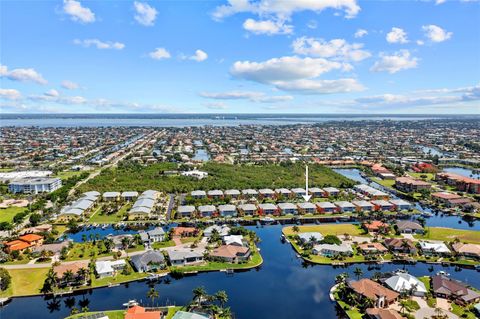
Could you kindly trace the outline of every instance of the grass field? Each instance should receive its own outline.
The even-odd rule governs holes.
[[[409,172],[408,174],[413,177],[419,179],[421,179],[427,181],[432,181],[434,179],[435,175],[436,174],[430,173],[419,173]],[[423,178],[423,176],[426,176],[426,178]]]
[[[34,269],[14,269],[8,270],[12,278],[12,282],[9,288],[0,295],[2,297],[15,295],[16,296],[30,295],[39,293],[42,286],[45,280],[49,268],[36,268]]]
[[[388,188],[393,188],[394,184],[395,184],[395,180],[387,179],[383,179],[375,177],[371,179],[379,184]]]
[[[86,171],[61,171],[63,172],[59,172],[54,176],[59,178],[65,180],[69,178],[78,176],[85,172]]]
[[[125,314],[125,310],[113,310],[109,311],[91,312],[89,312],[81,313],[70,316],[64,319],[74,319],[83,318],[87,316],[92,316],[97,314],[102,313],[108,316],[109,319],[124,319]]]
[[[14,216],[19,213],[23,212],[28,208],[22,207],[7,207],[9,208],[0,209],[0,222],[12,222]]]
[[[328,235],[338,235],[336,236],[342,235],[346,233],[352,236],[360,236],[358,235],[366,236],[370,235],[365,234],[364,230],[360,228],[361,227],[356,225],[350,224],[326,224],[324,225],[319,225],[299,226],[300,233],[305,232],[320,232],[323,236]],[[287,236],[294,235],[293,226],[283,227],[283,233]]]
[[[91,242],[87,242],[85,243],[75,243],[73,247],[69,252],[67,257],[65,261],[69,261],[80,260],[90,259],[92,257],[97,257],[95,258],[101,257],[108,256],[112,255],[111,251],[110,253],[99,254],[99,250],[98,247]]]
[[[169,240],[171,241],[158,242],[154,242],[152,245],[153,250],[154,249],[158,249],[162,248],[171,247],[175,246],[175,242],[174,244],[173,240]]]
[[[473,243],[480,244],[480,232],[471,230],[464,230],[448,228],[438,227],[428,227],[426,235],[415,235],[415,238],[420,239],[427,239],[443,241],[452,241],[456,238],[463,242]]]
[[[126,282],[141,279],[146,277],[149,275],[146,273],[140,273],[134,272],[132,271],[130,275],[124,275],[120,273],[116,274],[114,277],[96,278],[92,278],[92,282],[91,287],[96,287],[105,286],[110,284],[114,284]]]
[[[123,220],[125,216],[127,211],[131,206],[130,204],[125,204],[119,209],[117,213],[108,215],[102,213],[102,206],[99,207],[91,217],[89,220],[89,223],[115,223]]]
[[[144,166],[130,163],[126,163],[116,168],[108,169],[79,187],[80,192],[95,190],[100,192],[109,191],[121,191],[127,189],[142,191],[149,189],[154,189],[167,192],[186,192],[198,189],[230,189],[261,188],[294,187],[303,186],[305,182],[304,175],[305,168],[303,164],[279,165],[270,164],[260,165],[233,165],[208,162],[199,168],[209,173],[209,177],[199,180],[183,176],[171,176],[163,175],[162,171],[178,169],[175,163],[161,163]],[[339,187],[347,187],[353,185],[353,181],[335,172],[329,168],[319,165],[309,165],[309,171],[311,184],[320,187],[328,186]]]

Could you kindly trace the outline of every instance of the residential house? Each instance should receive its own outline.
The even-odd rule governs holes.
[[[278,214],[278,206],[274,204],[268,203],[264,204],[259,204],[258,207],[258,213],[261,215],[273,215]]]
[[[385,246],[391,250],[392,252],[399,253],[412,254],[416,254],[417,252],[417,248],[416,248],[414,243],[410,239],[400,238],[386,238],[384,242]]]
[[[396,311],[392,309],[378,308],[367,308],[365,312],[369,319],[403,319],[404,317],[402,316]]]
[[[194,312],[177,311],[173,317],[171,318],[174,319],[211,319],[211,317],[206,315]]]
[[[237,215],[237,210],[235,205],[232,205],[228,204],[226,205],[220,205],[218,206],[218,210],[219,214],[223,217],[233,217]]]
[[[240,204],[242,205],[238,205],[237,207],[240,213],[244,214],[242,215],[250,216],[255,215],[257,211],[257,208],[255,204]]]
[[[165,258],[161,252],[152,250],[149,250],[144,253],[139,255],[135,255],[131,257],[131,262],[135,270],[141,273],[154,271],[165,268]]]
[[[357,201],[352,201],[352,203],[356,208],[357,211],[373,211],[374,209],[374,205],[371,203],[367,201],[363,200],[355,200]]]
[[[115,275],[117,271],[122,270],[126,265],[126,263],[124,259],[117,259],[119,260],[114,260],[96,261],[95,265],[95,269],[97,274],[99,278],[110,277]]]
[[[298,236],[299,239],[302,244],[308,243],[317,244],[323,240],[324,238],[322,234],[318,232],[305,232],[303,233],[299,233]]]
[[[337,206],[330,202],[316,202],[317,210],[319,213],[333,213],[337,210]]]
[[[197,210],[200,217],[209,217],[213,216],[216,212],[216,210],[215,206],[211,205],[200,205],[202,206],[198,206]]]
[[[282,215],[293,214],[297,214],[298,212],[297,207],[295,204],[291,203],[278,203],[278,207]]]
[[[419,180],[414,179],[409,177],[398,177],[395,181],[394,187],[403,192],[407,193],[414,192],[418,192],[422,190],[430,190],[431,188],[431,184],[427,182]]]
[[[121,197],[124,201],[129,201],[127,202],[133,201],[139,196],[138,192],[134,191],[124,191],[126,192],[122,192]]]
[[[413,204],[407,201],[400,199],[393,199],[388,201],[392,204],[393,204],[393,210],[400,211],[408,210],[412,210],[413,208]]]
[[[85,283],[87,278],[79,278],[82,276],[79,272],[80,269],[84,269],[88,274],[89,266],[89,260],[81,260],[65,264],[61,264],[53,267],[53,271],[58,280],[61,286],[68,285],[77,281],[77,280],[84,279]],[[74,275],[71,281],[66,281],[64,276],[69,270]]]
[[[353,250],[351,245],[350,244],[342,243],[341,245],[329,244],[323,244],[315,245],[312,250],[313,254],[320,255],[327,257],[348,256],[352,256],[353,254]]]
[[[54,243],[48,244],[44,244],[40,246],[36,246],[32,248],[32,253],[37,254],[37,255],[42,253],[42,251],[51,252],[49,253],[56,254],[60,254],[63,248],[68,247],[71,242],[70,240],[63,240],[65,241]]]
[[[306,190],[303,188],[294,188],[291,190],[294,196],[298,198],[303,198],[301,197],[306,195]]]
[[[381,221],[377,220],[372,220],[374,221],[368,221],[363,223],[362,226],[364,228],[369,232],[378,232],[382,231],[383,232],[388,231],[389,227],[389,225]]]
[[[191,192],[191,197],[197,199],[201,199],[206,198],[207,195],[205,191],[201,190],[195,190]]]
[[[189,217],[193,217],[195,214],[195,206],[190,205],[187,205],[183,206],[178,206],[177,211],[177,215],[181,218]]]
[[[271,189],[260,189],[258,192],[261,197],[264,198],[273,198],[275,196],[275,192]]]
[[[215,231],[222,237],[228,235],[230,231],[230,227],[229,227],[226,225],[219,226],[217,225],[213,225],[204,229],[203,234],[203,236],[208,238],[211,237],[212,233]]]
[[[120,195],[120,193],[118,192],[106,192],[104,193],[103,193],[102,197],[104,201],[117,201],[119,199]]]
[[[337,211],[345,213],[346,212],[352,212],[356,210],[356,206],[353,204],[347,201],[337,201],[333,203],[337,206]]]
[[[194,227],[180,227],[180,226],[172,229],[172,235],[174,236],[189,237],[193,237],[197,236],[198,232],[198,229]]]
[[[366,242],[368,243],[364,243],[358,244],[358,250],[359,250],[364,254],[383,254],[385,253],[389,250],[379,242]]]
[[[456,280],[447,277],[443,275],[437,275],[432,277],[431,282],[431,286],[434,296],[449,299],[460,305],[466,305],[480,301],[480,294],[477,292],[469,288],[466,284]]]
[[[243,235],[227,235],[222,238],[223,243],[226,245],[247,246],[248,246],[248,242],[244,239]]]
[[[323,188],[323,190],[326,198],[327,197],[337,197],[340,192],[340,190],[336,188],[332,187],[325,187],[327,188]]]
[[[197,251],[188,249],[173,249],[167,251],[169,260],[172,266],[182,266],[198,264],[203,262],[204,261],[203,254]]]
[[[126,311],[124,319],[161,319],[164,317],[161,311],[148,309],[148,310],[145,308],[137,305],[129,308]]]
[[[310,202],[302,202],[297,205],[298,209],[299,212],[303,214],[314,214],[317,212],[315,204]]]
[[[235,198],[235,199],[240,197],[240,193],[241,194],[239,190],[233,189],[228,189],[230,190],[225,190],[224,195],[227,197]]]
[[[292,195],[292,191],[286,188],[276,188],[275,191],[277,198],[288,198]]]
[[[427,290],[424,283],[417,278],[407,273],[399,272],[394,275],[390,277],[385,280],[385,284],[393,290],[399,293],[405,292],[405,293],[413,295],[422,297],[426,295],[428,291]]]
[[[451,255],[451,251],[450,250],[445,243],[441,242],[434,242],[420,241],[419,244],[420,248],[424,255],[429,256],[447,256]]]
[[[419,234],[423,234],[424,230],[422,226],[418,223],[412,221],[406,220],[400,220],[395,223],[396,227],[400,233],[412,234],[414,233]]]
[[[324,196],[325,195],[325,191],[323,189],[316,187],[311,187],[313,188],[309,188],[309,192],[312,197],[316,198],[320,198]]]
[[[457,255],[469,258],[480,260],[480,245],[478,244],[464,243],[459,242],[452,244],[452,248],[455,252]]]
[[[374,200],[370,202],[374,205],[374,209],[377,211],[392,211],[394,208],[394,204],[390,203],[389,201],[383,200]]]
[[[398,293],[385,287],[370,279],[365,278],[357,281],[348,281],[347,284],[350,289],[356,294],[362,297],[370,299],[374,302],[375,307],[381,308],[385,308],[392,304],[398,299],[399,295]]]
[[[224,197],[223,191],[219,190],[211,190],[207,191],[207,196],[212,199],[220,199]]]
[[[242,194],[244,198],[248,198],[255,197],[259,194],[258,193],[255,189],[245,189],[241,191]]]
[[[250,251],[249,247],[240,246],[236,245],[221,245],[210,252],[209,256],[218,259],[231,263],[235,263],[247,260],[250,256]]]

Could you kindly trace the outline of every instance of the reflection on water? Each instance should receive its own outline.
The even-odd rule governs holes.
[[[470,169],[459,167],[447,167],[443,169],[443,171],[451,173],[453,173],[477,179],[480,179],[480,171],[478,171],[475,173]]]

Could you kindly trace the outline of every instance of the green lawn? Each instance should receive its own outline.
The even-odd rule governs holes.
[[[364,230],[359,226],[351,224],[326,224],[324,225],[319,225],[299,226],[300,233],[307,232],[320,232],[323,236],[328,235],[334,235],[338,236],[346,233],[352,236],[364,236],[369,237],[369,235],[364,233]],[[294,235],[293,226],[283,227],[283,233],[287,236]]]
[[[448,242],[452,241],[456,238],[463,242],[466,242],[480,244],[480,232],[471,230],[464,230],[448,228],[438,227],[428,227],[426,235],[415,235],[415,238],[420,239],[427,239],[443,241],[448,241]]]
[[[13,207],[4,208],[0,209],[0,222],[11,222],[13,221],[13,217],[17,214],[25,211],[28,208],[22,207],[17,207],[11,206]]]
[[[125,310],[112,310],[110,311],[90,312],[81,313],[70,316],[65,318],[66,319],[79,319],[84,318],[87,316],[96,315],[94,314],[102,313],[108,316],[109,319],[124,319],[125,314]]]
[[[472,319],[479,318],[475,316],[475,314],[471,311],[469,311],[469,310],[454,303],[451,303],[452,308],[452,312],[461,318]]]
[[[427,181],[431,181],[434,180],[435,174],[433,173],[419,173],[409,172],[408,174],[415,178],[420,179]],[[421,177],[423,176],[426,176],[426,178]]]
[[[132,271],[130,275],[124,275],[120,273],[117,274],[113,277],[107,277],[98,279],[96,278],[92,278],[92,283],[90,287],[95,287],[106,286],[110,284],[116,284],[141,279],[146,277],[149,275],[146,273],[139,273]]]
[[[63,172],[59,172],[54,176],[64,180],[66,180],[72,177],[76,177],[80,175],[86,171],[61,171]]]
[[[96,210],[94,214],[92,214],[89,220],[89,223],[114,223],[119,222],[123,220],[125,216],[127,211],[131,206],[130,204],[125,204],[119,209],[117,213],[111,214],[108,215],[103,213],[102,209],[102,205]]]
[[[418,277],[419,280],[423,283],[424,283],[425,286],[427,290],[427,292],[430,291],[430,277],[428,276],[421,276],[423,277]]]
[[[393,188],[394,184],[395,184],[395,180],[389,179],[383,179],[375,177],[371,179],[379,184],[388,188]]]
[[[173,240],[169,240],[169,241],[160,242],[156,242],[152,244],[152,248],[154,249],[158,249],[167,247],[171,247],[175,246],[175,242],[174,244]]]
[[[50,268],[37,268],[33,269],[12,269],[8,270],[12,278],[12,282],[9,288],[5,291],[0,294],[1,297],[12,296],[20,296],[27,295],[38,294],[44,282],[49,269]]]
[[[111,256],[112,254],[111,252],[105,253],[100,253],[98,247],[91,242],[88,242],[84,243],[75,243],[72,248],[69,252],[67,257],[65,261],[83,260],[88,259],[89,259],[93,257],[99,258],[97,257]]]
[[[184,310],[184,307],[169,307],[168,310],[168,312],[165,318],[165,319],[169,319],[173,318],[173,317],[177,311]]]

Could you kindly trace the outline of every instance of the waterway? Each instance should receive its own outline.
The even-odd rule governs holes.
[[[237,318],[243,319],[322,318],[338,318],[335,304],[330,301],[328,295],[330,287],[334,284],[335,276],[343,272],[349,273],[352,278],[355,267],[360,267],[363,271],[363,277],[371,276],[378,271],[385,272],[403,268],[403,265],[385,264],[379,269],[369,269],[367,264],[337,268],[330,266],[306,265],[298,258],[289,244],[280,242],[281,226],[275,225],[262,228],[249,227],[255,230],[261,239],[259,246],[264,260],[263,265],[257,269],[228,275],[222,272],[203,273],[176,280],[169,277],[163,281],[154,285],[160,296],[158,303],[163,305],[168,304],[184,305],[191,300],[191,292],[195,287],[204,286],[210,294],[224,289],[229,295],[229,305]],[[96,289],[75,295],[59,297],[54,301],[43,297],[33,297],[17,298],[0,310],[0,318],[16,319],[33,317],[37,319],[50,318],[63,318],[71,312],[67,304],[73,300],[76,307],[87,305],[91,312],[112,309],[122,309],[122,303],[134,298],[148,305],[150,302],[146,295],[151,286],[146,281],[126,284],[117,287]],[[406,265],[405,268],[412,274],[418,276],[433,274],[439,270],[444,269],[453,277],[480,288],[480,275],[473,270],[464,269],[458,272],[451,267],[446,269],[438,265],[433,266],[433,271],[429,272],[429,265],[419,263],[415,265]]]
[[[446,172],[458,174],[467,177],[478,179],[480,179],[480,171],[476,171],[474,174],[473,170],[465,168],[459,167],[446,167],[442,170]]]
[[[193,160],[202,161],[207,161],[211,158],[210,157],[206,150],[201,148],[197,149],[196,148],[195,156],[194,154]]]

